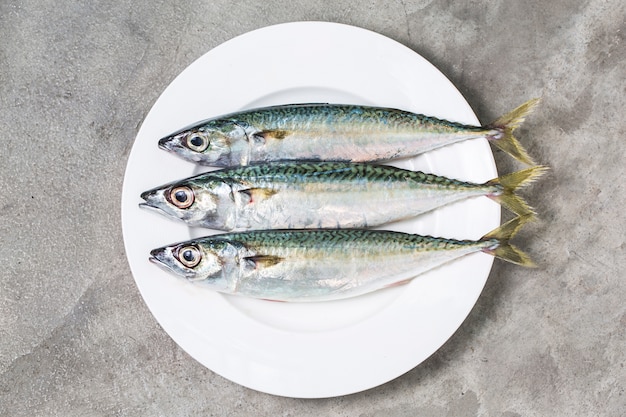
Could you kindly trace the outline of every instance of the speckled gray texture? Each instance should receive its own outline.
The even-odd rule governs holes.
[[[105,1],[89,6],[71,2],[20,0],[0,2],[0,339],[0,416],[365,416],[623,416],[626,412],[626,310],[625,252],[626,79],[626,3],[620,0],[506,2],[502,1],[317,1]],[[422,364],[396,380],[363,393],[333,399],[303,400],[275,397],[243,388],[207,370],[181,350],[158,326],[141,299],[125,259],[120,222],[120,195],[125,165],[138,127],[157,97],[178,73],[208,50],[237,35],[270,24],[303,20],[320,20],[346,23],[370,29],[402,42],[435,64],[464,94],[482,121],[488,121],[533,96],[543,96],[542,105],[519,131],[536,160],[551,166],[551,173],[525,193],[542,218],[522,232],[517,244],[528,249],[541,267],[528,270],[496,262],[483,295],[464,324],[442,348]],[[520,167],[497,151],[496,158],[501,173]]]

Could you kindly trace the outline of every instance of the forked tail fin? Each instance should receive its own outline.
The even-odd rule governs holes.
[[[488,181],[485,185],[500,185],[502,188],[502,192],[498,194],[486,195],[501,205],[519,216],[535,214],[533,208],[529,206],[523,198],[516,194],[517,190],[535,181],[547,171],[549,167],[541,166],[536,166],[504,175],[498,178]]]
[[[499,134],[487,136],[487,139],[497,147],[520,161],[529,165],[534,165],[534,162],[520,143],[513,135],[513,131],[521,124],[539,102],[539,97],[526,102],[510,112],[491,123],[487,127],[498,130]]]
[[[480,241],[495,240],[498,242],[482,251],[488,253],[496,257],[512,263],[527,267],[534,267],[535,265],[527,254],[508,242],[516,235],[523,225],[527,223],[533,219],[532,214],[517,217],[501,225],[501,226],[482,237]]]

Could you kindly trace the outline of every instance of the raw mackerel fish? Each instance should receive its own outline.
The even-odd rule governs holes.
[[[141,206],[154,209],[169,217],[184,221],[189,225],[226,231],[263,229],[354,228],[372,227],[415,216],[453,202],[479,196],[491,198],[518,215],[530,214],[532,210],[515,191],[540,176],[546,168],[536,166],[479,184],[387,166],[356,163],[330,162],[303,163],[285,162],[224,169],[205,173],[144,192],[141,196],[145,201]]]
[[[286,231],[282,230],[241,232],[204,237],[152,250],[149,260],[194,283],[219,292],[279,301],[324,301],[352,297],[404,283],[425,272],[458,258],[477,252],[483,252],[523,266],[533,266],[528,256],[510,244],[509,240],[531,216],[516,217],[478,240],[458,240],[378,230],[348,229]]]
[[[245,165],[264,162],[301,160],[316,161],[339,161],[362,162],[385,161],[413,156],[451,144],[471,139],[483,138],[524,163],[533,164],[530,157],[512,134],[537,103],[539,99],[532,99],[490,124],[483,126],[467,125],[396,109],[353,105],[327,104],[297,104],[273,106],[234,113],[202,121],[160,139],[159,147],[190,161],[205,165],[224,167]]]

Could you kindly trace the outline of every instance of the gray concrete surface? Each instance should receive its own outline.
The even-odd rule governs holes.
[[[625,196],[626,4],[622,0],[524,1],[343,1],[138,1],[70,2],[19,0],[0,3],[0,416],[384,416],[621,416],[626,414],[626,371]],[[120,195],[125,164],[138,127],[160,93],[180,71],[211,48],[237,35],[270,24],[303,20],[335,21],[367,28],[398,40],[429,59],[459,87],[482,121],[489,121],[528,98],[542,95],[544,103],[520,130],[533,157],[552,168],[550,175],[525,193],[542,218],[523,232],[518,243],[532,254],[541,267],[531,271],[497,262],[482,296],[464,324],[446,344],[427,361],[396,380],[363,393],[333,399],[303,400],[275,397],[243,388],[207,370],[181,350],[160,328],[141,299],[125,259],[120,220]],[[504,173],[520,166],[496,152],[498,167]]]

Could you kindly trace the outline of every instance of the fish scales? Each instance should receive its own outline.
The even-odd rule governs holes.
[[[357,106],[315,106],[303,105],[286,108],[273,108],[243,114],[233,121],[244,129],[247,138],[261,137],[264,139],[248,141],[252,144],[240,157],[239,163],[244,164],[257,161],[292,160],[294,153],[304,159],[332,160],[361,162],[373,160],[390,160],[419,146],[422,151],[432,150],[437,144],[429,139],[433,133],[437,134],[437,142],[445,135],[451,142],[455,136],[461,136],[465,139],[482,137],[486,132],[485,128],[471,127],[463,130],[459,124],[393,109],[380,109]]]
[[[333,131],[361,129],[361,131],[378,130],[382,132],[388,132],[392,130],[403,130],[420,126],[427,130],[457,132],[463,130],[468,130],[478,132],[484,131],[484,127],[476,126],[469,126],[459,123],[420,114],[413,113],[395,109],[348,105],[308,105],[277,106],[244,113],[233,118],[233,120],[240,120],[252,126],[264,126],[268,129],[281,129],[290,130],[305,129],[309,131],[313,129]]]
[[[279,263],[270,267],[255,266],[248,272],[239,273],[235,287],[238,294],[262,298],[287,300],[291,297],[313,301],[320,297],[343,298],[344,294],[352,296],[376,290],[409,278],[424,271],[424,267],[475,251],[477,246],[490,246],[496,242],[453,241],[448,239],[439,240],[431,237],[357,230],[320,231],[313,230],[308,233],[289,231],[281,234],[282,238],[275,240],[273,232],[248,232],[245,237],[234,235],[223,236],[226,239],[239,242],[254,255],[272,256],[280,259]],[[283,281],[290,281],[289,286]]]
[[[314,179],[318,182],[329,183],[364,179],[368,181],[403,181],[408,179],[422,184],[435,183],[442,186],[457,187],[475,185],[469,182],[417,171],[412,171],[368,164],[320,163],[306,163],[299,163],[265,164],[227,170],[210,172],[211,174],[224,180],[247,181],[254,183],[264,181],[270,183],[274,181],[294,181],[294,178]]]

